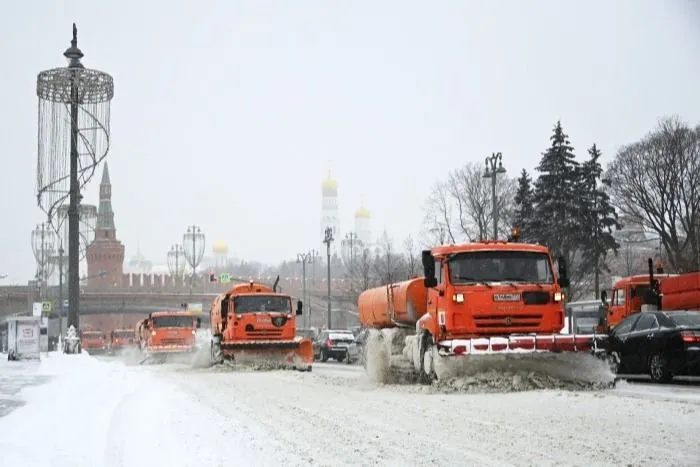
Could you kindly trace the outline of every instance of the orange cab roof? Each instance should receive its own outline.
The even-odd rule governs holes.
[[[190,316],[194,317],[199,314],[192,311],[184,310],[165,310],[163,311],[159,311],[151,313],[151,317],[168,316]]]
[[[535,244],[499,241],[487,241],[483,242],[475,242],[460,244],[441,245],[430,249],[434,256],[445,256],[464,252],[485,251],[520,251],[540,253],[549,253],[549,250],[546,246]]]

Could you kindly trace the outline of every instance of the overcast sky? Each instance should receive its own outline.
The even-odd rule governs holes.
[[[127,260],[139,248],[153,263],[163,263],[169,246],[180,240],[188,224],[198,224],[207,235],[208,249],[216,238],[228,241],[232,255],[273,262],[320,245],[320,184],[329,167],[339,184],[341,231],[345,234],[362,199],[372,214],[374,231],[385,229],[397,240],[420,231],[424,201],[434,180],[469,160],[480,161],[489,153],[501,150],[510,175],[536,166],[556,120],[560,119],[582,159],[591,143],[598,143],[607,161],[619,146],[642,137],[664,115],[677,114],[693,124],[700,123],[700,9],[693,0],[537,1],[232,1],[123,1],[115,2],[37,0],[6,3],[0,33],[0,113],[1,201],[0,272],[24,284],[35,272],[29,233],[44,217],[36,203],[37,114],[36,73],[65,64],[62,52],[70,45],[72,21],[76,21],[84,65],[111,73],[115,81],[109,162],[118,237],[125,243]],[[96,204],[101,169],[85,193],[85,202]]]

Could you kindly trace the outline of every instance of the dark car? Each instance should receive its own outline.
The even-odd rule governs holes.
[[[348,347],[356,340],[350,330],[325,330],[320,333],[314,345],[314,353],[315,359],[325,362],[330,358],[340,362],[346,359],[348,355]]]
[[[607,353],[613,363],[616,372],[622,374],[648,374],[655,382],[669,382],[675,375],[700,376],[700,311],[648,311],[632,315],[621,321],[610,331],[607,346]]]

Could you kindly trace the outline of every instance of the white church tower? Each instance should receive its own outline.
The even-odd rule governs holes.
[[[372,241],[371,220],[371,216],[369,211],[361,205],[361,207],[355,212],[354,221],[354,229],[358,240],[362,243],[363,247],[368,248],[372,245]]]
[[[334,241],[331,245],[331,252],[334,253],[338,251],[337,245],[341,242],[340,233],[340,224],[338,204],[338,186],[336,181],[331,178],[330,169],[327,177],[322,183],[322,203],[321,222],[319,240],[321,243],[325,236],[325,229],[329,226],[332,228]]]

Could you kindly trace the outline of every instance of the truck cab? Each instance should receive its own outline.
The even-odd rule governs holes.
[[[183,352],[193,351],[196,343],[196,331],[201,325],[201,319],[193,312],[179,310],[152,312],[148,318],[139,323],[141,336],[143,340],[142,346],[148,351],[152,353]]]
[[[296,335],[296,317],[302,313],[301,301],[297,302],[296,311],[293,307],[291,296],[275,292],[268,286],[252,283],[235,285],[227,294],[221,295],[215,299],[210,312],[212,334],[221,336],[223,342],[227,342],[244,340],[248,341],[267,340],[294,340]]]
[[[559,262],[559,278],[549,251],[545,246],[534,244],[524,244],[516,242],[518,232],[514,231],[510,241],[487,241],[455,245],[444,245],[423,252],[424,284],[428,291],[427,312],[419,321],[419,327],[428,330],[435,340],[445,340],[532,333],[559,333],[564,326],[564,296],[562,288],[569,285],[563,261]]]
[[[108,347],[105,333],[100,330],[81,330],[80,333],[81,345],[82,349],[87,351],[92,354],[99,353],[105,353]]]

